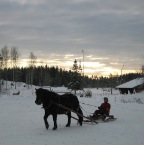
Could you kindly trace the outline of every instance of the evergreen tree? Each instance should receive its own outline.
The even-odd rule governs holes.
[[[68,85],[68,88],[72,90],[76,93],[76,91],[82,89],[81,82],[81,76],[79,72],[79,70],[80,70],[82,69],[78,66],[77,61],[78,60],[75,60],[73,66],[72,71],[70,71],[70,81]]]

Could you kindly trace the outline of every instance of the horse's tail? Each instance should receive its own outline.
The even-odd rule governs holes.
[[[78,122],[82,127],[83,119],[83,113],[81,109],[81,108],[80,104],[77,110],[78,113],[82,115],[78,115],[78,119],[79,118]]]

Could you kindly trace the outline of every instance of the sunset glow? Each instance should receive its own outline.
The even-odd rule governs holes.
[[[140,0],[127,1],[123,0],[116,1],[112,0],[102,0],[104,1],[96,0],[58,0],[54,1],[42,0],[0,0],[0,48],[3,48],[6,44],[10,51],[12,47],[16,47],[19,51],[20,55],[19,61],[19,65],[25,67],[29,65],[29,56],[32,51],[37,58],[36,63],[37,67],[41,65],[57,66],[66,70],[72,69],[73,63],[76,58],[78,64],[82,66],[85,75],[109,76],[111,74],[117,74],[119,75],[132,72],[139,72],[140,69],[144,62],[144,21],[143,22],[144,14],[144,2]]]
[[[129,73],[135,73],[136,71],[137,70],[127,69],[126,70],[125,66],[121,72],[121,69],[117,63],[110,63],[115,67],[110,67],[108,66],[104,63],[99,62],[95,61],[88,61],[82,62],[82,60],[80,60],[76,63],[79,65],[81,64],[81,68],[83,69],[83,64],[84,66],[84,74],[89,76],[91,77],[92,75],[99,76],[104,76],[108,77],[111,75],[109,74],[115,75],[119,75]],[[44,66],[46,65],[51,67],[52,66],[58,67],[64,69],[68,71],[71,70],[75,59],[74,60],[74,55],[67,55],[63,58],[65,58],[65,60],[56,59],[52,60],[41,59],[37,59],[35,65],[38,66]],[[19,64],[21,68],[22,67],[27,67],[29,64],[29,59],[21,59]],[[93,58],[89,57],[87,57],[87,61],[90,58],[92,59]],[[80,73],[83,73],[83,70],[81,70]],[[68,61],[68,59],[73,59],[70,61]],[[104,58],[102,59],[102,58],[100,59],[105,60]],[[98,60],[96,59],[94,59],[94,60]]]

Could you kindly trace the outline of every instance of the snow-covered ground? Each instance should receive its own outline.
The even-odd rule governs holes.
[[[105,123],[99,123],[98,125],[86,124],[82,126],[77,125],[77,121],[72,119],[71,127],[65,127],[68,118],[64,115],[58,115],[58,129],[55,131],[52,130],[53,126],[53,123],[51,115],[48,119],[50,127],[46,131],[43,120],[44,110],[39,106],[35,105],[35,87],[27,89],[22,82],[17,89],[11,88],[4,94],[0,94],[0,145],[97,145],[144,145],[144,92],[136,94],[130,95],[120,95],[117,90],[113,90],[113,94],[112,96],[108,90],[98,89],[90,89],[92,92],[92,98],[82,98],[78,96],[79,102],[94,105],[90,106],[82,104],[81,105],[83,109],[83,113],[85,116],[89,115],[94,112],[98,108],[94,106],[98,106],[103,102],[103,97],[107,96],[111,105],[111,114],[118,118],[116,121]],[[61,92],[68,91],[66,88],[62,87],[52,88],[55,92]],[[20,95],[13,95],[13,93],[19,92],[20,90]],[[74,113],[73,116],[77,116]]]

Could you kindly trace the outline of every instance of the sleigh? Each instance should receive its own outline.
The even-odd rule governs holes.
[[[79,116],[83,117],[84,118],[83,122],[91,122],[93,124],[98,124],[98,123],[95,118],[91,118],[83,115],[79,113],[78,112],[71,109],[67,107],[62,105],[62,104],[55,103],[53,102],[55,105],[67,110],[68,111],[70,111],[78,115]],[[73,116],[70,117],[78,121],[78,119]]]
[[[112,115],[107,116],[103,115],[100,115],[96,117],[90,116],[89,117],[89,118],[94,120],[98,122],[108,122],[116,120],[118,118],[116,118]],[[90,122],[89,119],[88,120],[84,120],[84,122]]]

